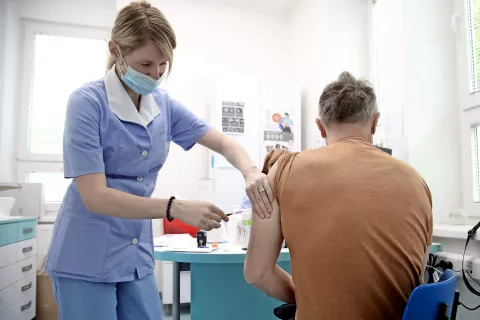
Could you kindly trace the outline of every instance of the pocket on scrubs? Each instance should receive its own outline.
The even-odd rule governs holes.
[[[52,244],[50,255],[51,271],[92,277],[101,277],[110,234],[110,224],[107,222],[86,217],[80,216],[80,217],[64,214],[59,223]]]

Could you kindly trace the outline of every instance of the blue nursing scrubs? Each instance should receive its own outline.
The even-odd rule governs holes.
[[[252,209],[252,204],[249,198],[247,197],[249,196],[245,196],[242,201],[241,206],[242,211],[244,209]]]
[[[46,263],[46,271],[52,277],[55,294],[62,319],[148,319],[161,317],[161,307],[153,273],[155,263],[151,220],[116,218],[88,211],[81,198],[74,179],[68,188],[55,223],[52,240]],[[211,127],[197,117],[181,104],[170,97],[166,91],[158,89],[151,95],[142,96],[138,112],[115,72],[115,65],[106,75],[104,79],[86,84],[71,95],[68,103],[64,135],[64,178],[73,178],[88,174],[105,174],[108,187],[143,197],[150,197],[155,187],[159,170],[163,167],[168,154],[171,141],[179,145],[185,150],[189,150]]]

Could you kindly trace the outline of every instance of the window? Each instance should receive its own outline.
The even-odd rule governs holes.
[[[480,0],[467,0],[466,5],[466,11],[468,22],[468,34],[469,42],[468,47],[469,61],[470,83],[470,89],[472,93],[478,92],[480,88]]]
[[[70,180],[63,178],[62,152],[63,148],[63,135],[66,107],[70,94],[87,82],[99,79],[104,76],[108,54],[107,40],[108,30],[86,27],[61,25],[31,22],[25,22],[25,53],[23,78],[21,124],[19,128],[20,141],[18,153],[18,180],[29,182],[39,182],[43,184],[47,211],[54,211],[58,209]]]
[[[102,40],[80,38],[41,34],[35,34],[35,40],[31,95],[29,110],[29,120],[27,152],[31,154],[57,155],[62,153],[62,136],[67,102],[70,94],[86,82],[101,78],[105,72],[105,53],[106,43]]]
[[[452,28],[454,32],[455,38],[458,43],[456,54],[457,58],[457,80],[460,114],[461,160],[463,209],[467,212],[469,216],[480,216],[480,93],[480,0],[467,0],[463,1],[454,1],[454,10],[455,14],[452,17]]]

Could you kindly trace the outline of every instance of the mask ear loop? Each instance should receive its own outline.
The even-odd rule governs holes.
[[[116,44],[117,50],[120,56],[121,60],[122,63],[118,65],[125,65],[127,69],[128,67],[124,59],[120,49],[118,45],[119,44]],[[119,71],[123,74],[122,70]]]

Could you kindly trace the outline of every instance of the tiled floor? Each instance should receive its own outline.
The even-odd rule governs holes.
[[[189,305],[182,305],[181,310],[181,315],[180,319],[183,320],[191,320],[190,311]],[[170,320],[172,319],[171,312],[171,307],[165,307],[164,310],[164,320]]]

